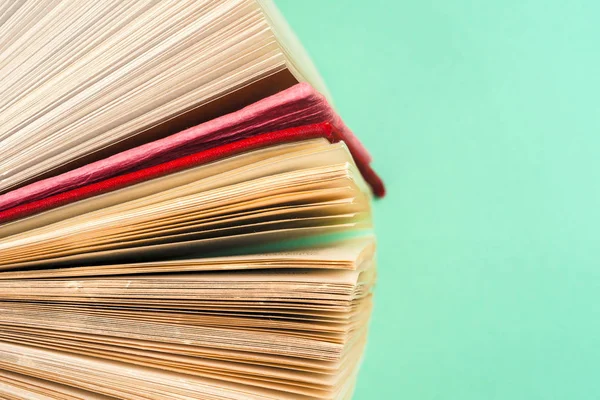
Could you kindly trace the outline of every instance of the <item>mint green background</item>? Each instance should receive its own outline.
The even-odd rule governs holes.
[[[600,399],[600,180],[600,1],[491,1],[435,0],[426,1],[278,0],[278,4],[301,39],[328,83],[341,115],[372,151],[376,167],[387,183],[389,196],[375,205],[376,228],[379,239],[379,280],[368,348],[355,399]]]

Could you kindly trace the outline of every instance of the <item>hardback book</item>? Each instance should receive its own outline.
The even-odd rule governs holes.
[[[272,2],[257,0],[159,1],[90,1],[25,0],[0,4],[0,218],[0,399],[351,399],[364,351],[376,277],[376,246],[371,213],[372,198],[385,195],[383,182],[371,166],[370,154],[336,112],[321,77]]]

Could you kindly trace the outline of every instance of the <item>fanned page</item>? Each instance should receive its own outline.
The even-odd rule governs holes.
[[[278,40],[275,29],[261,4],[253,0],[168,1],[162,2],[146,1],[58,2],[51,0],[3,3],[2,9],[0,75],[0,136],[4,154],[0,161],[0,193],[54,171],[62,171],[65,166],[82,165],[90,160],[154,137],[161,137],[178,131],[193,121],[207,120],[226,111],[231,111],[311,77],[313,86],[322,87],[313,66],[303,55],[301,63],[293,62],[283,49],[289,47]],[[296,54],[303,53],[301,47],[293,46]]]
[[[0,240],[0,269],[17,268],[30,265],[87,262],[102,262],[108,259],[134,260],[144,257],[168,257],[204,248],[212,250],[225,246],[239,246],[267,241],[275,234],[292,235],[309,231],[332,232],[349,227],[368,227],[370,213],[366,185],[351,163],[351,157],[343,143],[331,144],[323,139],[316,139],[307,143],[281,145],[248,153],[119,190],[103,197],[101,202],[93,199],[87,201],[88,206],[82,209],[77,202],[60,210],[60,221],[45,225],[46,213],[36,217],[38,227]],[[144,186],[156,192],[147,196]]]
[[[62,0],[24,1],[0,4],[0,254],[0,399],[237,399],[351,399],[367,339],[376,275],[376,246],[371,213],[372,196],[383,197],[385,190],[366,149],[333,108],[319,74],[272,2],[253,0],[63,2]]]

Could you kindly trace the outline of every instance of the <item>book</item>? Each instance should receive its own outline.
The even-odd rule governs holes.
[[[166,2],[60,2],[48,0],[0,4],[0,30],[2,39],[0,104],[0,312],[0,397],[15,399],[350,399],[365,347],[376,275],[376,246],[371,213],[372,198],[385,196],[384,183],[372,168],[370,154],[336,112],[321,77],[272,2],[258,0],[225,0]]]

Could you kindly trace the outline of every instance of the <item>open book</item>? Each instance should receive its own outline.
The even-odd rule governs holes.
[[[258,0],[61,2],[48,0],[0,4],[0,81],[0,386],[0,397],[14,399],[198,399],[350,399],[365,344],[375,276],[375,241],[372,230],[371,198],[386,193],[382,181],[372,169],[368,152],[336,113],[318,73],[272,3]]]

